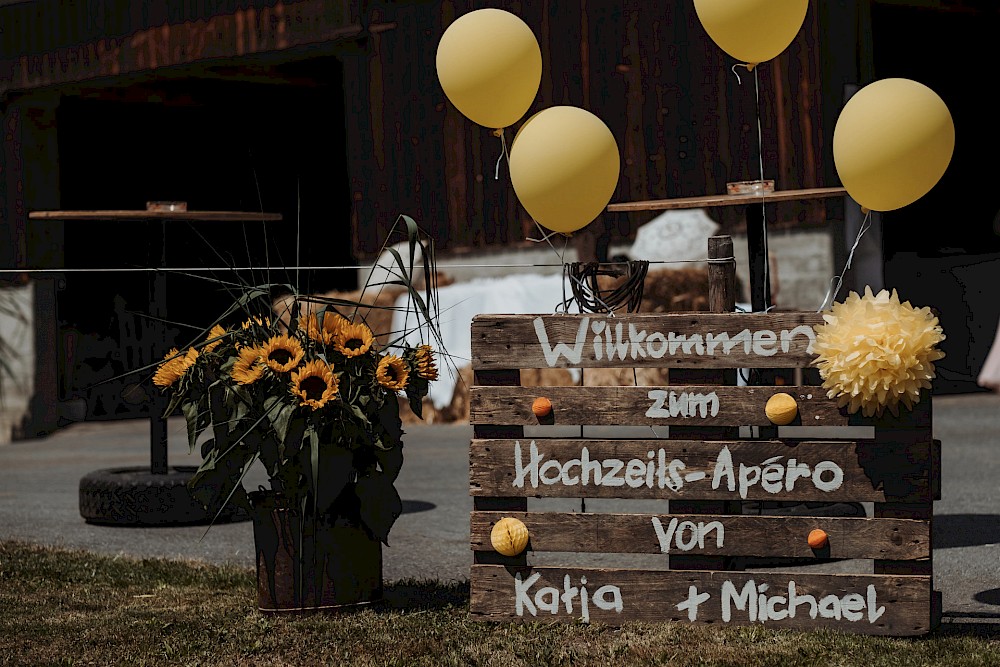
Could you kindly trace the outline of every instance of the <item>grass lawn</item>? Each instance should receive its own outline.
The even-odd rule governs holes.
[[[433,582],[397,582],[387,585],[385,604],[350,613],[276,617],[257,612],[252,571],[167,560],[132,560],[0,541],[0,665],[265,665],[269,667],[321,665],[474,665],[508,667],[527,665],[589,665],[608,667],[623,665],[857,665],[861,666],[1000,665],[1000,629],[995,625],[947,624],[928,637],[896,639],[825,632],[772,631],[761,626],[731,628],[670,624],[634,624],[619,628],[601,626],[479,623],[468,618],[468,584],[440,584]]]

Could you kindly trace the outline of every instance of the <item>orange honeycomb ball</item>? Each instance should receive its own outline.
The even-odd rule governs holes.
[[[808,534],[807,541],[810,547],[814,549],[819,549],[826,545],[828,541],[828,536],[826,532],[821,529],[814,529]]]
[[[552,405],[550,400],[545,397],[537,397],[532,404],[532,411],[536,417],[541,418],[548,416],[552,411]]]

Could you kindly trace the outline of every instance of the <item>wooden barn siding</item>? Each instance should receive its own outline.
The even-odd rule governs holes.
[[[461,0],[381,2],[362,0],[127,2],[65,4],[52,0],[0,7],[0,92],[76,83],[206,60],[277,51],[343,38],[342,30],[372,24],[395,23],[395,29],[370,34],[361,52],[344,50],[354,251],[360,259],[375,255],[400,212],[410,214],[434,235],[442,249],[519,245],[537,230],[516,200],[504,162],[493,178],[501,143],[490,131],[467,120],[447,100],[434,75],[436,48],[441,34],[457,16],[485,6],[500,7],[521,16],[537,35],[543,55],[543,75],[538,96],[524,118],[557,103],[583,106],[603,119],[618,139],[623,169],[613,201],[685,196],[724,191],[726,181],[758,176],[756,108],[752,74],[740,69],[742,86],[730,70],[733,61],[707,37],[688,0],[649,5],[638,0],[562,0],[479,2]],[[806,22],[789,50],[758,68],[766,176],[783,189],[824,185],[824,134],[819,66],[823,44],[818,0],[811,0]],[[628,238],[652,213],[604,214],[591,228],[609,230],[614,239]],[[819,221],[826,215],[822,204],[785,204],[775,208],[777,219]],[[731,232],[741,224],[740,211],[722,208],[710,211]],[[506,131],[509,144],[521,122]]]
[[[158,0],[149,2],[65,3],[54,0],[39,0],[0,9],[0,93],[91,81],[116,83],[113,78],[134,73],[141,77],[157,69],[188,65],[205,61],[284,52],[293,53],[296,48],[312,48],[358,37],[367,4],[352,0],[302,0],[295,2],[256,0],[236,2],[169,2]]]
[[[7,110],[0,118],[3,141],[0,147],[0,201],[3,207],[0,222],[0,267],[6,268],[21,267],[25,265],[26,253],[26,243],[24,225],[11,223],[26,218],[23,188],[23,177],[21,125],[21,109],[16,106]],[[23,282],[24,277],[10,274],[0,274],[0,285]]]
[[[759,178],[757,107],[753,73],[737,67],[742,85],[731,70],[734,61],[708,38],[688,0],[651,4],[636,0],[604,1],[478,2],[447,0],[437,3],[405,3],[372,5],[370,21],[396,22],[397,28],[371,37],[367,58],[348,60],[345,70],[347,104],[370,112],[356,114],[347,122],[354,212],[354,251],[361,259],[376,254],[399,213],[414,215],[435,237],[439,248],[454,250],[523,244],[526,236],[537,235],[530,219],[517,202],[504,162],[498,180],[493,176],[501,144],[491,131],[468,120],[449,103],[434,74],[437,43],[446,28],[460,15],[484,7],[497,7],[517,14],[531,27],[539,41],[544,65],[539,93],[524,118],[506,131],[508,147],[520,125],[532,114],[556,104],[585,107],[606,122],[619,143],[623,170],[612,202],[724,192],[727,181]],[[789,48],[775,59],[758,67],[764,172],[781,189],[835,185],[829,181],[821,89],[821,50],[824,40],[816,0],[811,0],[804,27]],[[817,224],[827,218],[825,204],[812,202],[775,205],[777,219]],[[605,214],[593,226],[608,226],[614,239],[626,238],[653,213]],[[709,212],[731,232],[742,224],[741,211],[721,208]]]

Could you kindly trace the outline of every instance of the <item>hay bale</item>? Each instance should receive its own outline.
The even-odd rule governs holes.
[[[667,312],[708,311],[709,283],[707,269],[681,268],[678,269],[662,269],[648,272],[644,285],[644,291],[640,312],[658,313]]]

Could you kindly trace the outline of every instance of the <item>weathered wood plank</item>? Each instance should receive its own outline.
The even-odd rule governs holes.
[[[894,471],[899,458],[919,458],[918,445],[911,445],[888,458],[871,456],[868,442],[802,442],[792,447],[780,441],[571,440],[567,439],[519,439],[515,440],[473,440],[470,445],[470,495],[476,496],[570,497],[656,499],[799,501],[830,502],[920,502],[929,500],[932,490],[927,469],[921,478],[919,461],[913,464],[914,470],[901,477]]]
[[[687,571],[683,572],[576,568],[508,568],[498,565],[474,565],[471,574],[470,613],[474,619],[504,621],[599,622],[617,626],[630,621],[651,622],[680,621],[742,625],[763,622],[775,628],[822,628],[878,635],[917,635],[929,632],[931,616],[931,578],[923,576],[893,576]]]
[[[873,561],[874,573],[881,574],[908,575],[933,575],[933,562],[929,554],[928,557],[917,561],[896,558],[889,556]],[[920,503],[874,503],[874,517],[917,519],[926,520],[930,527],[933,517],[933,506],[931,501]]]
[[[588,387],[572,386],[530,387],[492,387],[474,386],[470,388],[470,424],[539,425],[539,420],[530,408],[535,397],[544,396],[550,399],[553,409],[545,423],[561,425],[663,425],[716,427],[721,426],[772,426],[764,411],[767,400],[776,393],[789,393],[798,403],[798,414],[791,426],[832,426],[869,425],[873,421],[858,414],[849,415],[819,388],[791,386],[733,386],[671,385],[638,387],[632,386]]]
[[[811,344],[815,337],[814,326],[824,323],[821,314],[802,312],[771,314],[697,313],[656,314],[640,313],[610,317],[600,314],[532,315],[478,315],[471,322],[473,369],[571,367],[599,368],[648,366],[653,367],[733,368],[756,367],[785,368],[807,367],[812,361]]]
[[[471,514],[471,546],[473,551],[493,551],[489,535],[493,525],[503,517],[514,517],[524,522],[530,534],[528,551],[539,552],[707,554],[712,555],[854,559],[890,559],[906,561],[930,557],[930,522],[920,520],[793,516],[789,517],[685,514],[625,514],[526,512],[475,512]],[[817,528],[824,530],[828,536],[828,546],[818,549],[811,548],[806,541],[810,531]]]

